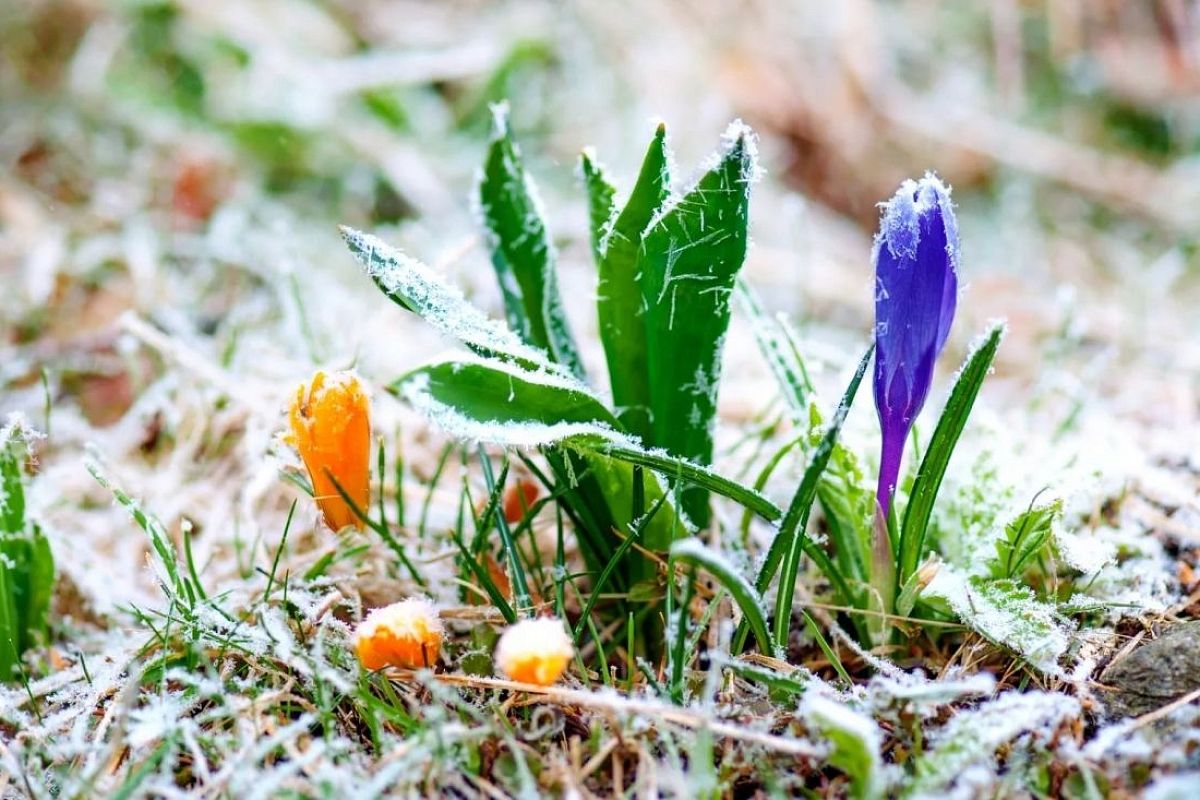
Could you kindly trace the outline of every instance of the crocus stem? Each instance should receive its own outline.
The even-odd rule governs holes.
[[[877,493],[877,501],[883,517],[886,521],[890,513],[891,502],[897,483],[909,427],[903,426],[883,431]]]

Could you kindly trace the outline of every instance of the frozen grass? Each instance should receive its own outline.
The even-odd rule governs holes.
[[[27,499],[53,546],[59,571],[50,643],[26,659],[24,680],[0,688],[0,794],[16,796],[537,796],[541,794],[698,796],[768,794],[956,796],[1011,794],[1193,796],[1197,783],[1195,698],[1137,720],[1104,717],[1105,671],[1164,628],[1197,616],[1196,549],[1200,536],[1196,384],[1193,126],[1176,74],[1156,68],[1172,46],[1145,16],[1109,19],[1071,2],[1056,16],[1000,2],[991,13],[864,2],[855,14],[829,14],[826,4],[727,10],[724,4],[640,4],[613,15],[603,4],[377,8],[281,2],[270,15],[242,4],[100,7],[23,1],[3,11],[0,210],[0,412],[18,411],[47,436],[36,449]],[[488,131],[488,101],[508,97],[556,239],[562,293],[590,375],[604,374],[593,317],[586,211],[571,172],[578,147],[593,143],[617,176],[631,177],[653,113],[668,120],[681,163],[697,163],[728,119],[743,115],[761,132],[765,178],[756,184],[747,279],[770,308],[791,316],[822,414],[832,407],[870,326],[869,229],[899,178],[934,167],[957,188],[967,289],[947,363],[958,362],[987,318],[1007,316],[1010,332],[950,469],[929,528],[943,559],[930,585],[948,605],[939,618],[889,620],[912,636],[907,647],[863,651],[855,625],[871,615],[843,605],[808,561],[802,565],[791,637],[780,656],[727,654],[743,612],[703,565],[751,577],[773,529],[729,501],[719,500],[704,551],[684,546],[676,586],[693,573],[692,595],[666,626],[678,648],[649,664],[602,627],[581,625],[580,656],[561,686],[541,690],[492,678],[491,650],[503,622],[478,576],[463,578],[454,558],[478,539],[473,512],[490,495],[474,447],[464,456],[383,387],[448,343],[381,297],[344,249],[337,223],[381,232],[498,319],[503,311],[467,199]],[[353,366],[374,386],[375,432],[386,449],[375,493],[413,572],[374,531],[333,538],[290,477],[301,473],[279,438],[286,400],[316,366]],[[736,309],[726,348],[715,470],[749,485],[769,456],[806,430],[786,409],[745,314]],[[417,593],[435,597],[449,634],[444,661],[431,673],[364,674],[346,645],[365,610]],[[541,609],[579,613],[590,593],[570,529],[541,498],[532,523],[513,526]],[[1064,508],[1012,594],[971,594],[996,567],[997,541],[1035,498]],[[794,448],[763,481],[762,494],[786,505],[805,466]],[[874,421],[862,398],[841,433],[851,453],[873,452]],[[87,470],[88,465],[153,517],[142,527]],[[1010,629],[1004,604],[1017,602],[1045,635]],[[468,321],[481,346],[514,346],[482,321]],[[1126,32],[1116,48],[1089,44],[1087,27]],[[1011,14],[1024,14],[1035,31],[1013,53]],[[1086,89],[1068,65],[1082,63],[1100,77]],[[922,448],[934,426],[931,414],[917,426]]]

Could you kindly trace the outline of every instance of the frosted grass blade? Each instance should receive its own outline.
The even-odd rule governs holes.
[[[954,449],[964,428],[978,393],[990,369],[1004,332],[1004,325],[996,324],[987,334],[982,344],[971,353],[958,377],[932,436],[913,485],[900,529],[897,584],[902,587],[918,566],[935,500]]]
[[[803,554],[807,522],[816,497],[820,479],[830,459],[843,423],[852,405],[871,358],[873,346],[863,356],[821,441],[811,454],[801,482],[785,515],[778,534],[773,542],[763,567],[765,573],[771,563],[771,553],[779,553],[775,560],[783,562],[778,586],[775,622],[776,646],[785,647],[789,637],[792,601],[801,558]],[[763,585],[761,572],[759,586]]]
[[[705,568],[728,591],[742,611],[747,624],[755,637],[763,654],[775,654],[766,620],[761,607],[761,597],[751,584],[721,555],[694,537],[677,541],[670,549],[670,559]]]
[[[767,315],[756,295],[744,280],[738,279],[735,288],[735,294],[750,322],[757,346],[776,380],[793,423],[802,426],[807,423],[807,398],[813,391],[809,377],[793,341],[789,330],[782,320],[774,319]]]

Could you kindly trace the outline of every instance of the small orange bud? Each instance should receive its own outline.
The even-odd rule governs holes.
[[[349,372],[326,374],[318,370],[308,387],[301,385],[290,411],[290,435],[285,439],[297,449],[309,473],[318,505],[327,524],[336,531],[350,524],[362,529],[363,523],[338,492],[334,480],[363,511],[368,508],[370,489],[370,415],[368,398],[356,376]]]
[[[502,634],[495,651],[495,661],[506,676],[515,681],[545,686],[553,684],[560,678],[574,654],[573,644],[561,621],[552,617],[518,621]]]
[[[377,670],[387,666],[414,669],[433,666],[438,659],[444,631],[435,607],[426,599],[410,598],[372,611],[357,628],[354,635],[355,648],[360,661],[367,670]]]
[[[503,511],[506,521],[511,524],[516,524],[521,522],[538,498],[539,494],[539,488],[535,482],[525,479],[519,479],[515,484],[510,486],[506,489],[503,504]]]

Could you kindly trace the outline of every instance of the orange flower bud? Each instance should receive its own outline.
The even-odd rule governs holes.
[[[297,449],[309,473],[318,505],[327,524],[336,531],[350,524],[362,529],[363,523],[338,492],[334,480],[364,512],[368,507],[370,492],[370,416],[368,399],[356,376],[349,372],[327,374],[318,370],[309,387],[300,386],[290,410],[290,435],[285,439]]]
[[[367,670],[377,670],[387,666],[414,669],[434,666],[439,656],[444,630],[435,608],[429,601],[419,598],[410,598],[372,611],[357,628],[354,635],[354,643],[359,660]]]
[[[495,651],[495,661],[506,676],[515,681],[545,686],[553,684],[560,678],[574,654],[573,644],[561,621],[552,617],[518,621],[502,634]]]
[[[537,483],[526,479],[519,479],[516,483],[506,488],[503,503],[503,511],[506,521],[511,524],[516,524],[521,522],[539,497],[539,488]]]

